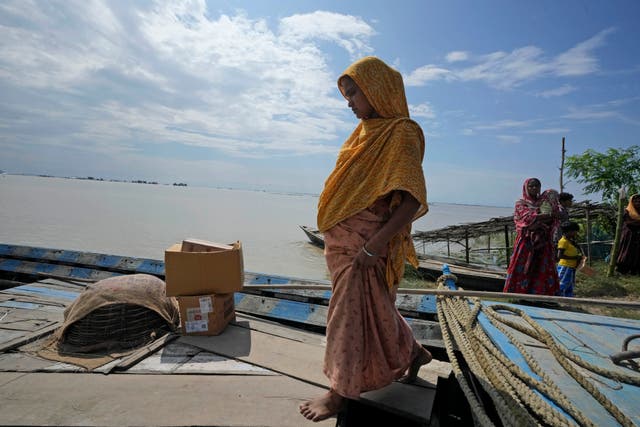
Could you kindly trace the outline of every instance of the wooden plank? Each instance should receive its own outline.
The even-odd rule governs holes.
[[[9,351],[39,339],[52,333],[62,324],[64,310],[80,293],[73,287],[65,287],[55,283],[36,283],[0,291],[0,316],[4,317],[0,325],[0,353]]]
[[[82,290],[72,285],[69,285],[65,287],[44,282],[35,282],[37,283],[26,284],[21,286],[0,291],[0,295],[8,295],[13,297],[20,296],[25,296],[34,298],[38,298],[42,301],[47,302],[52,305],[56,303],[59,305],[67,306],[74,300],[75,300]]]
[[[201,352],[188,361],[179,365],[177,369],[172,373],[177,374],[198,374],[251,375],[271,376],[279,374],[257,366],[213,354],[209,352]]]
[[[322,372],[324,353],[324,347],[280,337],[233,324],[230,324],[220,336],[184,336],[179,338],[178,342],[189,344],[213,353],[233,358],[271,370],[316,385],[328,388],[328,381]]]
[[[26,353],[20,352],[14,353],[0,353],[0,372],[32,372],[57,371],[60,367],[55,365],[61,365],[57,362],[54,362],[36,357]],[[71,372],[70,365],[67,367],[63,367],[63,371]],[[77,367],[72,371],[81,371],[84,369]]]
[[[262,376],[228,375],[126,375],[67,374],[35,373],[28,374],[0,373],[0,399],[2,406],[0,413],[0,425],[30,425],[137,426],[227,426],[246,427],[253,426],[276,427],[335,426],[335,418],[316,423],[305,420],[298,412],[299,403],[325,392],[321,388],[281,375]]]
[[[325,326],[326,320],[327,306],[312,304],[269,297],[259,296],[241,293],[235,293],[235,305],[236,311],[259,315],[263,315],[273,318],[304,323],[316,326]]]
[[[54,332],[60,325],[57,321],[56,323],[52,323],[47,326],[36,331],[23,334],[13,339],[10,339],[4,342],[0,346],[0,354],[14,349],[33,341],[37,340]]]
[[[238,375],[279,375],[274,372],[243,362],[231,359],[202,350],[196,347],[174,341],[124,372],[128,374],[204,374],[209,375],[213,374]]]
[[[51,264],[46,262],[42,262],[23,260],[0,259],[0,270],[32,276],[40,277],[71,278],[87,281],[96,281],[122,273],[118,273],[107,271],[103,271],[91,268],[66,265]]]
[[[295,301],[313,303],[320,305],[328,305],[332,293],[330,289],[330,285],[323,285],[327,290],[295,289],[291,288],[279,288],[277,283],[271,287],[262,287],[259,294],[255,295],[277,298],[282,298]],[[396,305],[403,315],[414,317],[433,317],[436,313],[436,295],[419,295],[415,294],[399,293],[396,298]],[[249,289],[255,284],[252,283],[244,286],[245,293],[250,294],[253,292]],[[288,287],[293,285],[287,284]]]
[[[70,277],[97,280],[119,274],[129,274],[142,273],[154,275],[164,280],[165,273],[163,261],[154,259],[68,250],[15,245],[0,244],[0,270],[30,274],[43,273],[56,275],[60,277]],[[310,284],[314,283],[329,284],[329,281],[303,279],[245,271],[245,283],[271,283]]]
[[[245,313],[236,313],[236,322],[232,322],[240,327],[244,327],[288,339],[319,346],[325,346],[326,338],[324,334],[308,331],[301,329],[283,325],[277,322],[261,318]]]
[[[223,334],[211,337],[187,336],[180,338],[179,342],[199,347],[211,352],[238,359],[316,385],[328,387],[328,381],[322,372],[324,353],[324,347],[269,334],[252,329],[248,329],[249,325],[242,327],[230,324]],[[403,416],[407,416],[424,423],[429,420],[433,401],[435,395],[434,384],[427,383],[420,386],[392,383],[391,385],[366,395],[365,399],[370,403]],[[252,324],[260,323],[252,320]]]
[[[178,335],[174,333],[167,333],[167,334],[140,348],[135,352],[121,359],[118,364],[114,365],[113,369],[120,370],[126,370],[151,354],[157,351],[178,337]]]
[[[81,251],[66,250],[25,246],[0,244],[0,256],[16,260],[35,261],[43,261],[62,265],[92,267],[96,269],[106,269],[124,274],[135,273],[144,273],[164,276],[164,263],[161,261],[143,258],[104,254]]]
[[[238,312],[264,316],[275,319],[297,322],[319,327],[325,327],[328,307],[322,305],[288,300],[277,298],[240,293],[235,293],[235,299],[236,311]],[[433,321],[405,317],[412,329],[417,340],[423,342],[443,347],[441,334],[439,324]]]

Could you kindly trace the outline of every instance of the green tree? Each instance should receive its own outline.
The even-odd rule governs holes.
[[[585,184],[583,189],[586,194],[601,193],[603,200],[613,204],[617,202],[619,188],[624,187],[630,195],[638,192],[640,184],[640,147],[635,145],[625,149],[610,148],[603,154],[590,149],[579,155],[574,155],[567,158],[565,166],[569,177],[576,179],[578,183]]]

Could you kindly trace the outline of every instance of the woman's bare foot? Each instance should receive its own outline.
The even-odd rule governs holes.
[[[404,383],[411,383],[415,381],[417,377],[420,367],[428,363],[432,360],[432,354],[421,346],[420,347],[417,354],[414,358],[411,363],[406,374],[397,381]]]
[[[301,414],[308,419],[315,422],[324,420],[335,415],[343,409],[346,403],[346,399],[332,390],[321,396],[310,400],[300,405],[299,409]]]

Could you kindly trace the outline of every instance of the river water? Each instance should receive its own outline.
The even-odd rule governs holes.
[[[240,240],[243,245],[245,269],[249,271],[313,279],[329,279],[321,249],[310,245],[299,225],[315,226],[318,197],[313,195],[286,194],[202,187],[186,187],[15,175],[0,175],[0,243],[27,245],[161,259],[166,248],[188,237],[228,243]],[[430,203],[430,212],[414,223],[413,231],[435,229],[456,224],[481,221],[513,214],[512,208]]]

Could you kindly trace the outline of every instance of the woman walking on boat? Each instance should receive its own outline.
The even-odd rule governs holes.
[[[310,420],[319,421],[337,414],[344,406],[346,399],[358,399],[362,392],[381,388],[402,377],[406,381],[414,381],[420,366],[431,361],[431,355],[414,339],[412,331],[395,306],[396,291],[407,260],[418,266],[411,234],[411,222],[427,212],[426,188],[422,166],[424,151],[424,135],[418,124],[410,119],[401,74],[376,57],[366,57],[352,64],[338,80],[338,87],[360,122],[340,150],[334,170],[327,179],[319,200],[318,227],[325,237],[325,256],[331,275],[333,292],[328,309],[324,371],[330,381],[330,390],[325,394],[302,404],[299,411]]]
[[[507,276],[503,292],[549,295],[556,295],[559,290],[559,283],[556,266],[556,255],[553,239],[553,235],[558,224],[558,211],[557,192],[549,189],[540,195],[541,185],[540,180],[536,178],[529,178],[523,183],[522,198],[515,203],[514,221],[516,228],[516,238],[513,251],[507,271]]]

